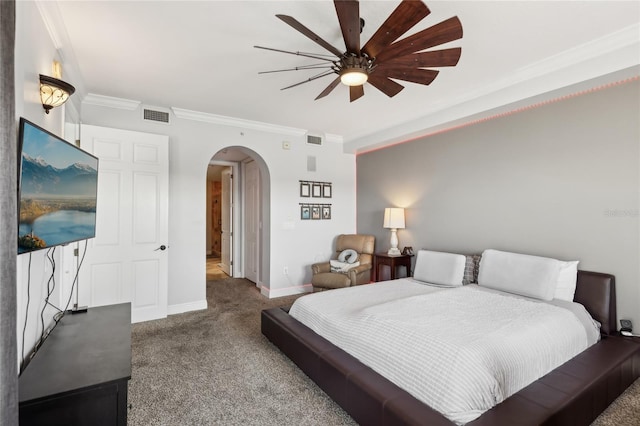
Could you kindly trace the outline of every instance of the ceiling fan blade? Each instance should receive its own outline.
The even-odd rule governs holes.
[[[331,74],[332,74],[336,73],[332,70],[333,71],[324,72],[309,78],[305,80],[283,88],[280,90],[285,90],[291,88],[307,83]]]
[[[395,58],[400,57],[455,40],[460,39],[463,34],[461,23],[457,17],[453,17],[449,19],[396,42],[383,51],[376,58],[376,63],[380,64],[387,60],[391,60]]]
[[[338,57],[341,57],[344,53],[339,50],[324,40],[312,31],[291,16],[278,14],[277,17],[298,31],[304,35],[329,51]]]
[[[324,57],[320,54],[316,55],[297,51],[297,52],[283,50],[279,49],[260,46],[255,45],[254,48],[272,51],[300,56],[321,60],[329,62],[335,62],[335,58],[331,58],[331,59]],[[325,55],[328,56],[330,55]]]
[[[360,25],[359,4],[357,0],[334,0],[335,7],[341,29],[347,52],[360,55]]]
[[[449,49],[421,52],[403,56],[398,58],[390,59],[379,66],[385,66],[395,67],[402,66],[419,68],[434,67],[455,66],[458,62],[461,55],[461,48],[453,48]]]
[[[257,73],[260,74],[267,74],[284,72],[293,71],[307,70],[318,69],[327,69],[332,68],[332,66],[322,65],[315,66],[311,65],[307,65],[309,66],[301,66],[292,68],[273,70],[265,71],[261,71]]]
[[[438,75],[439,71],[426,69],[417,68],[395,67],[383,67],[381,66],[375,69],[375,73],[390,78],[426,85],[429,85]]]
[[[375,57],[383,50],[411,28],[431,13],[426,5],[420,0],[404,0],[398,6],[364,46],[362,50],[365,53],[371,58]]]
[[[341,81],[339,76],[326,87],[315,99],[316,100],[320,99],[326,96],[337,87],[340,83]]]
[[[379,90],[388,96],[392,97],[399,93],[404,87],[396,82],[383,75],[377,75],[373,73],[369,75],[369,76],[367,81]]]
[[[350,102],[353,102],[363,96],[364,96],[364,89],[363,85],[358,85],[360,86],[350,86]]]

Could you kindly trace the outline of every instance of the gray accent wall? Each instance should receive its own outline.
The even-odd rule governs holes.
[[[633,319],[636,332],[640,331],[640,212],[640,81],[626,83],[387,148],[359,155],[357,159],[357,232],[376,234],[377,252],[389,249],[389,231],[382,228],[384,207],[406,207],[406,228],[398,232],[400,249],[405,246],[469,254],[492,248],[569,260],[580,260],[579,269],[610,273],[616,276],[618,299],[618,317]]]

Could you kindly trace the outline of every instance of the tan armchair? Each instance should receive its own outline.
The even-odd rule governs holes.
[[[312,269],[313,275],[311,281],[314,291],[319,291],[352,286],[369,283],[371,279],[371,273],[374,249],[375,247],[375,237],[372,235],[342,234],[337,237],[336,246],[336,250],[331,259],[337,259],[338,255],[344,250],[350,249],[355,250],[358,254],[358,258],[359,266],[352,268],[345,273],[339,272],[331,272],[330,262],[317,263],[312,265]]]

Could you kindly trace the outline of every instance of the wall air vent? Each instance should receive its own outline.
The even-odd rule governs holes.
[[[320,146],[321,144],[322,146],[322,137],[320,136],[311,135],[307,135],[307,144],[316,145]]]
[[[164,123],[169,124],[169,112],[150,109],[144,107],[143,112],[143,119],[146,120]]]

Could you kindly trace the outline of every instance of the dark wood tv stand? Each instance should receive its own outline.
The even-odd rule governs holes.
[[[122,304],[91,308],[87,312],[73,315],[68,313],[52,332],[19,378],[19,407],[20,425],[127,425],[127,388],[131,373],[131,312],[130,303]]]

